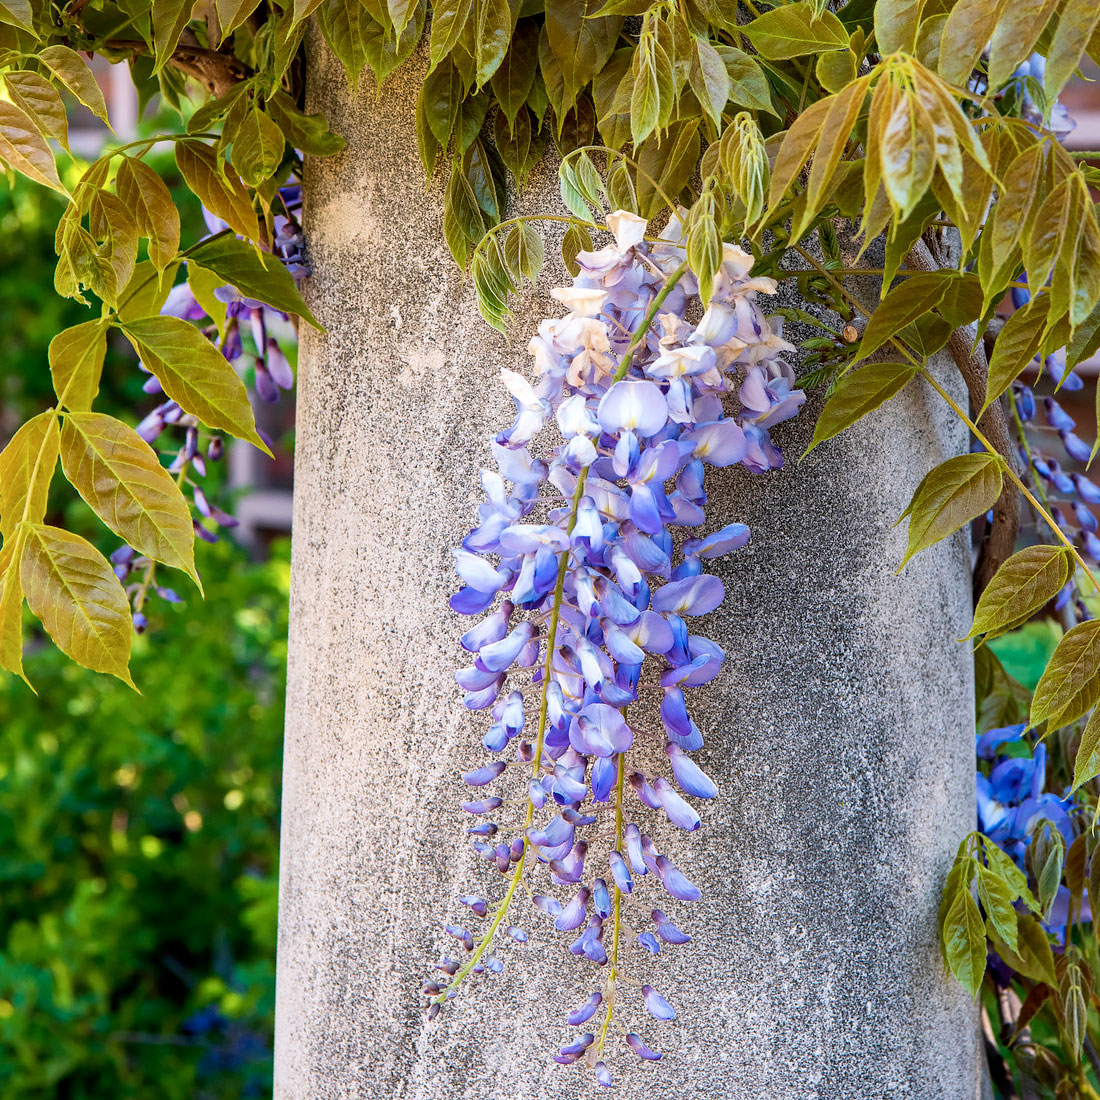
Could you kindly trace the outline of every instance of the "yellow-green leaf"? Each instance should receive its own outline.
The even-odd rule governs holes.
[[[246,186],[257,187],[272,176],[281,162],[285,146],[285,142],[281,129],[270,117],[253,106],[246,114],[234,137],[233,144],[233,163]]]
[[[226,165],[220,172],[214,151],[207,143],[187,141],[176,143],[176,160],[185,181],[212,214],[226,222],[234,231],[251,240],[257,239],[259,232],[258,220],[248,192],[236,172]]]
[[[827,97],[811,104],[795,120],[783,136],[771,176],[768,202],[769,208],[774,208],[783,197],[806,163],[818,142],[822,128],[831,108],[833,97]]]
[[[986,452],[953,457],[933,469],[920,483],[905,514],[909,517],[909,541],[902,567],[917,553],[948,536],[993,506],[1002,491],[1002,471],[997,458]]]
[[[118,309],[118,320],[125,321],[143,318],[159,312],[167,300],[179,269],[179,262],[172,262],[160,273],[151,261],[147,260],[137,264],[130,282],[120,293],[120,303]]]
[[[33,13],[29,0],[1,0],[0,5],[0,22],[12,26],[28,31],[38,37],[33,26]]]
[[[874,10],[874,23],[875,35],[879,48],[884,55],[900,51],[912,54],[915,48],[921,16],[927,0],[878,0]]]
[[[128,668],[133,633],[129,605],[124,591],[109,562],[89,542],[70,532],[40,524],[27,525],[21,564],[21,580],[27,603],[61,651],[84,667],[114,675],[134,687]]]
[[[1005,962],[1018,973],[1035,981],[1052,985],[1056,983],[1054,959],[1047,934],[1036,917],[1023,913],[1017,913],[1017,951],[1013,950],[997,933],[990,921],[987,929],[994,947]]]
[[[103,93],[90,68],[75,50],[63,45],[52,45],[37,53],[37,57],[72,94],[106,124],[110,126]]]
[[[1047,57],[1043,81],[1044,89],[1049,100],[1053,102],[1058,96],[1078,65],[1092,36],[1100,25],[1100,5],[1094,0],[1065,0]]]
[[[1033,298],[1024,308],[1014,311],[997,337],[990,360],[986,396],[982,411],[989,407],[1008,387],[1011,383],[1038,353],[1048,319],[1049,299],[1046,295]]]
[[[985,928],[976,902],[967,889],[958,889],[948,911],[944,925],[943,940],[946,959],[952,972],[972,997],[976,997],[985,971],[987,954]]]
[[[927,314],[941,302],[955,278],[953,271],[916,274],[907,278],[888,292],[873,312],[864,332],[856,358],[856,362],[869,358],[908,325]]]
[[[35,181],[63,194],[68,194],[58,177],[54,156],[40,130],[24,110],[12,102],[0,100],[0,161],[6,162],[9,167]]]
[[[257,299],[281,311],[298,315],[316,328],[321,327],[306,305],[291,275],[277,259],[269,254],[260,254],[252,245],[228,235],[209,239],[192,250],[189,255],[189,266],[196,264],[215,272],[221,279],[220,285],[227,283],[233,285],[246,297]]]
[[[68,149],[68,129],[66,112],[60,95],[51,83],[39,74],[28,70],[19,70],[4,74],[3,79],[11,100],[29,116],[45,137],[54,138],[63,148]]]
[[[1074,763],[1073,788],[1075,790],[1083,784],[1100,775],[1100,708],[1095,708],[1083,732]],[[1100,859],[1094,858],[1094,863],[1100,867]],[[1094,903],[1098,900],[1093,898]]]
[[[827,10],[818,14],[812,5],[804,0],[765,12],[743,27],[744,32],[761,56],[770,60],[779,60],[848,47],[849,35],[836,15]]]
[[[267,448],[256,432],[253,414],[243,383],[221,353],[197,328],[178,318],[167,316],[158,316],[124,323],[123,330],[146,366],[159,380],[167,396],[210,427],[221,428],[269,453]]]
[[[983,634],[992,637],[1012,629],[1026,621],[1059,592],[1069,578],[1071,565],[1066,548],[1062,546],[1035,545],[1018,552],[1002,564],[980,597],[974,616],[973,626],[968,638]]]
[[[1063,637],[1050,658],[1035,691],[1030,712],[1030,722],[1034,727],[1046,721],[1051,729],[1059,728],[1079,718],[1095,704],[1100,696],[1100,620],[1090,620],[1076,626]]]
[[[879,149],[882,182],[889,200],[899,219],[906,218],[929,189],[936,166],[937,137],[933,122],[916,94],[899,89],[890,115],[886,118]]]
[[[117,195],[133,214],[141,235],[149,239],[149,259],[162,272],[173,260],[179,248],[180,232],[180,220],[178,211],[167,187],[159,174],[142,161],[131,157],[123,157],[119,166],[115,183]]]
[[[98,319],[85,322],[62,331],[51,340],[48,350],[48,358],[55,392],[60,402],[70,410],[79,411],[90,409],[97,393],[106,352],[106,320]]]
[[[826,201],[841,157],[852,136],[853,130],[870,84],[871,76],[866,76],[823,101],[829,103],[829,109],[823,120],[817,137],[816,148],[805,194],[805,204],[792,229],[792,240],[797,240],[813,220]]]
[[[1018,941],[1016,913],[1013,907],[1013,899],[1011,891],[1001,878],[985,867],[979,866],[977,873],[977,882],[979,897],[984,908],[998,933],[1014,951],[1018,949]]]
[[[154,73],[159,72],[170,61],[183,31],[187,26],[191,19],[196,0],[152,0],[151,12],[155,57]]]
[[[21,426],[0,454],[0,535],[7,539],[21,521],[39,522],[45,516],[49,487],[58,459],[58,427],[56,414],[50,409],[35,416]]]
[[[1015,70],[1031,53],[1058,6],[1060,0],[1013,0],[1003,11],[994,28],[990,42],[988,75],[990,89],[997,89],[1011,78]]]
[[[61,433],[61,461],[66,477],[106,526],[141,554],[169,566],[186,570],[198,584],[193,555],[194,533],[189,507],[173,477],[162,467],[153,448],[131,428],[113,417],[93,412],[74,412],[65,417]]]
[[[260,0],[215,0],[221,36],[223,40],[234,31],[237,27],[241,26],[258,6]]]
[[[805,454],[821,443],[835,436],[896,395],[916,376],[917,368],[912,364],[892,362],[888,363],[872,363],[850,372],[842,377],[829,397],[815,425],[813,438]]]
[[[948,16],[944,26],[940,54],[940,74],[947,80],[955,84],[965,86],[982,51],[988,43],[1007,0],[959,0]]]
[[[0,553],[0,667],[20,677],[30,686],[22,666],[22,608],[24,600],[20,572],[20,564],[26,527],[19,526],[11,536],[6,537]]]

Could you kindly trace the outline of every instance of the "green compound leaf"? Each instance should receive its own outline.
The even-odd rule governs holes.
[[[990,42],[989,85],[991,89],[999,88],[1010,79],[1018,65],[1028,58],[1059,5],[1059,0],[1013,0],[1001,14],[994,28]]]
[[[998,335],[990,358],[986,397],[982,413],[1006,391],[1011,383],[1033,359],[1040,349],[1048,319],[1049,297],[1043,295],[1032,299],[1025,307],[1014,312]]]
[[[257,433],[253,415],[244,384],[221,353],[197,328],[178,318],[167,316],[158,316],[124,323],[123,330],[145,365],[159,380],[167,396],[208,426],[223,429],[271,454]]]
[[[0,667],[18,676],[31,686],[24,672],[22,662],[22,610],[24,597],[20,573],[20,565],[27,527],[20,524],[13,533],[6,537],[0,553]]]
[[[49,487],[58,459],[58,430],[57,417],[53,410],[47,410],[30,419],[20,427],[0,454],[0,534],[7,540],[21,521],[39,522],[45,517]]]
[[[105,525],[141,554],[169,566],[183,569],[199,584],[194,561],[194,533],[189,507],[175,479],[162,467],[153,448],[131,428],[113,417],[93,412],[74,412],[66,416],[62,427],[60,453],[65,476]]]
[[[27,114],[45,137],[53,138],[68,151],[68,131],[67,116],[60,95],[51,83],[39,74],[26,70],[4,73],[3,80],[11,100]]]
[[[909,541],[907,551],[899,569],[904,567],[915,554],[952,534],[965,524],[988,510],[996,502],[1002,490],[1001,465],[995,456],[983,452],[954,457],[935,468],[920,483],[904,516],[909,516]]]
[[[48,358],[55,392],[60,402],[70,410],[81,411],[90,409],[98,390],[107,347],[106,335],[107,323],[103,319],[85,322],[62,331],[51,340],[48,350]]]
[[[1025,549],[1010,557],[998,570],[980,597],[968,639],[984,633],[989,639],[1011,630],[1025,622],[1059,592],[1070,576],[1071,562],[1066,547],[1036,545]]]
[[[864,332],[855,360],[859,362],[868,358],[897,336],[905,327],[923,317],[938,306],[957,277],[953,272],[935,272],[911,276],[889,291],[875,309]]]
[[[982,51],[992,35],[1000,14],[1007,4],[1007,0],[959,0],[948,16],[943,29],[940,48],[939,69],[944,79],[953,83],[965,85]]]
[[[1,0],[0,5],[0,22],[29,32],[38,37],[33,26],[33,12],[29,0]]]
[[[985,929],[977,903],[967,888],[960,888],[956,892],[947,912],[943,932],[943,943],[946,960],[953,974],[975,999],[985,972],[987,953]]]
[[[1051,729],[1059,728],[1081,717],[1100,699],[1100,620],[1090,620],[1076,626],[1063,637],[1051,657],[1035,691],[1029,721],[1034,727],[1046,721]]]
[[[847,48],[850,36],[836,15],[826,10],[818,14],[811,3],[802,0],[764,13],[742,29],[761,56],[770,60],[779,60]]]
[[[32,180],[63,194],[67,193],[58,176],[54,156],[39,128],[28,114],[13,102],[0,100],[0,161]]]
[[[829,397],[816,423],[812,440],[803,457],[821,443],[839,434],[896,395],[916,376],[918,369],[914,364],[891,362],[869,364],[843,376]]]
[[[79,664],[95,671],[110,673],[136,689],[128,669],[133,634],[128,600],[108,561],[87,541],[62,529],[40,524],[27,524],[21,563],[21,580],[27,603],[60,650]]]
[[[81,57],[71,48],[61,45],[52,45],[38,53],[37,57],[66,88],[109,127],[109,121],[104,97],[97,80],[89,67]]]
[[[119,166],[115,184],[117,196],[134,216],[140,233],[149,240],[149,258],[162,272],[173,260],[179,248],[180,232],[180,218],[171,194],[160,175],[142,161],[129,157],[123,157]]]
[[[171,59],[183,31],[191,19],[196,0],[153,0],[151,10],[155,59],[154,74],[163,69]]]
[[[1100,707],[1093,711],[1083,732],[1074,765],[1073,791],[1100,774]],[[1100,858],[1094,861],[1094,867],[1100,868]]]
[[[234,237],[228,235],[207,240],[188,254],[189,262],[214,271],[224,282],[235,286],[244,296],[261,301],[278,310],[300,316],[315,328],[321,328],[299,292],[293,278],[282,264],[272,256],[265,253],[266,265],[255,247]]]
[[[1018,948],[1016,913],[1013,907],[1014,896],[1006,883],[988,868],[979,866],[977,873],[977,882],[979,898],[987,914],[998,934],[1015,952]]]
[[[188,186],[212,214],[225,222],[236,232],[249,239],[256,239],[259,232],[258,220],[249,194],[236,172],[227,166],[219,167],[215,153],[211,146],[201,141],[177,141],[175,153],[177,164]]]
[[[253,106],[245,115],[233,139],[233,162],[244,184],[251,187],[258,187],[273,175],[281,162],[285,146],[285,140],[279,125],[269,116]]]

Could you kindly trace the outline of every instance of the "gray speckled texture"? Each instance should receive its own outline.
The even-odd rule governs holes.
[[[465,715],[452,676],[462,624],[445,606],[454,582],[450,552],[473,520],[487,437],[511,418],[496,372],[503,363],[526,370],[527,328],[543,305],[533,298],[509,345],[486,329],[439,236],[441,187],[423,192],[412,113],[419,74],[350,100],[336,63],[315,49],[310,96],[350,141],[344,156],[310,164],[306,224],[315,269],[308,296],[329,335],[304,334],[299,381],[291,646],[285,772],[275,1085],[276,1100],[570,1100],[603,1094],[581,1069],[553,1066],[548,1052],[566,1038],[560,1011],[596,987],[591,975],[519,905],[533,943],[509,952],[506,970],[426,1025],[416,997],[462,892],[501,888],[465,850],[458,772],[480,757],[477,720]],[[964,635],[970,607],[966,549],[961,537],[921,557],[897,578],[905,528],[890,528],[922,474],[966,442],[929,393],[917,389],[805,461],[762,479],[737,471],[712,477],[710,521],[746,520],[755,528],[751,547],[722,564],[729,600],[706,626],[730,656],[721,679],[695,692],[694,711],[708,741],[699,758],[723,791],[692,838],[657,823],[661,844],[706,893],[699,905],[667,905],[697,942],[639,962],[682,1014],[665,1026],[634,1013],[627,1019],[667,1054],[659,1067],[617,1055],[618,1095],[639,1100],[970,1100],[983,1094],[977,1015],[960,988],[944,978],[935,943],[937,892],[956,845],[973,820],[972,685]],[[799,454],[812,428],[814,407],[775,434],[790,457]],[[528,209],[555,207],[553,182],[543,181],[524,201]]]

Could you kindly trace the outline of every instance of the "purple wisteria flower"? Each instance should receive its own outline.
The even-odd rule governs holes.
[[[695,624],[722,604],[725,586],[702,563],[747,545],[750,530],[738,521],[706,533],[704,469],[741,463],[759,473],[782,465],[782,456],[768,436],[772,426],[795,415],[805,399],[782,355],[793,350],[756,299],[775,292],[775,281],[751,276],[752,257],[728,244],[710,301],[699,303],[697,283],[687,270],[677,218],[658,242],[647,242],[645,220],[620,210],[607,219],[614,243],[576,256],[580,270],[572,285],[551,291],[567,312],[541,321],[529,346],[536,378],[505,369],[501,378],[516,407],[514,422],[490,444],[497,469],[484,471],[477,525],[454,552],[461,585],[449,603],[458,614],[486,616],[460,639],[471,661],[456,674],[469,710],[487,712],[486,749],[513,756],[524,778],[518,792],[526,807],[522,823],[473,829],[475,851],[510,880],[503,901],[484,913],[487,926],[447,984],[435,978],[426,990],[434,1013],[493,945],[527,869],[544,877],[534,905],[569,940],[569,952],[603,969],[603,984],[565,1018],[575,1028],[593,1021],[593,1030],[563,1045],[554,1060],[567,1065],[583,1060],[602,1086],[614,1084],[604,1055],[613,1014],[630,1014],[633,1027],[674,1019],[677,1011],[649,984],[630,996],[621,972],[627,946],[652,955],[691,938],[649,900],[636,915],[629,903],[644,882],[670,904],[700,900],[702,892],[644,830],[665,821],[690,834],[704,824],[690,800],[716,798],[719,789],[689,754],[703,746],[703,735],[690,715],[685,692],[718,676],[725,654]],[[517,773],[502,757],[463,776],[479,793],[464,809],[488,818],[503,804],[482,794]],[[639,742],[658,739],[667,767],[652,773],[630,756]],[[624,1044],[644,1061],[661,1057],[632,1030]],[[648,718],[639,703],[643,690],[656,693]],[[604,820],[614,829],[610,848],[601,839]],[[676,549],[675,530],[689,534]]]

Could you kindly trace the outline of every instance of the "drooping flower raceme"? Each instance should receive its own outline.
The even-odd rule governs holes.
[[[709,302],[700,304],[674,219],[660,242],[646,243],[644,219],[620,211],[607,218],[615,243],[577,256],[580,271],[571,286],[551,291],[566,314],[542,321],[530,345],[537,379],[504,369],[503,381],[516,403],[515,422],[490,443],[497,469],[483,471],[478,523],[454,554],[462,586],[450,602],[455,612],[483,616],[460,640],[471,661],[456,674],[469,710],[487,713],[483,744],[494,760],[465,774],[475,850],[509,879],[497,906],[474,894],[460,899],[483,928],[447,925],[465,959],[441,958],[442,977],[424,986],[432,1017],[469,974],[502,969],[495,944],[528,938],[510,921],[515,892],[526,871],[535,873],[534,904],[569,941],[569,951],[600,968],[590,995],[565,1018],[577,1031],[555,1057],[564,1065],[584,1060],[602,1085],[613,1084],[605,1055],[612,1022],[674,1019],[676,1008],[652,985],[628,991],[620,969],[628,944],[652,954],[690,938],[661,907],[699,900],[701,892],[644,828],[645,810],[658,811],[674,827],[693,832],[702,824],[692,800],[714,798],[718,789],[690,755],[704,743],[684,692],[715,678],[725,657],[720,647],[694,630],[694,621],[721,605],[725,588],[702,564],[746,544],[750,530],[736,521],[704,536],[704,468],[739,463],[758,473],[779,467],[783,458],[768,436],[770,427],[796,414],[804,398],[781,354],[793,350],[762,311],[756,295],[774,293],[773,280],[751,277],[751,256],[729,244]],[[668,765],[653,775],[632,761],[632,748],[657,737]],[[641,724],[639,700],[646,667],[659,698],[659,719]],[[661,1056],[633,1029],[622,1040],[643,1060]],[[514,824],[497,819],[507,799],[518,797],[526,809]],[[606,814],[614,825],[611,850],[597,848],[597,825]],[[633,913],[646,878],[664,892]],[[691,529],[677,552],[672,529]],[[560,443],[531,447],[554,430]]]

